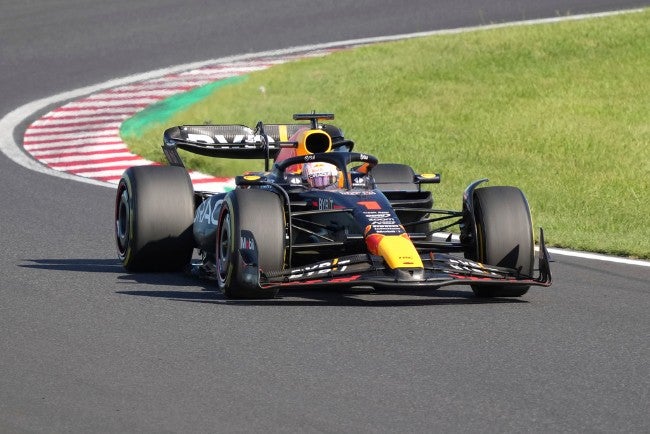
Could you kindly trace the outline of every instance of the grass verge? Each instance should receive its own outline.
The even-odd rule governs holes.
[[[643,12],[589,20],[487,30],[374,45],[277,66],[251,75],[233,85],[219,87],[203,99],[162,122],[151,121],[145,127],[122,133],[131,150],[153,160],[164,160],[159,148],[164,127],[195,123],[242,123],[253,126],[257,121],[290,122],[292,113],[314,110],[336,113],[336,123],[357,143],[355,149],[375,155],[382,161],[409,163],[418,172],[442,172],[443,184],[433,187],[438,207],[459,209],[463,188],[476,178],[490,177],[490,185],[514,185],[521,188],[529,198],[535,225],[544,226],[549,245],[650,259],[650,238],[648,231],[650,200],[650,9]],[[194,157],[188,160],[190,166],[210,173],[227,176],[262,167],[262,163],[247,161],[217,161]]]

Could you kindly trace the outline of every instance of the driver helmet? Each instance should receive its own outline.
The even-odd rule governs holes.
[[[302,175],[310,186],[314,188],[323,189],[332,185],[337,185],[338,179],[338,169],[333,164],[322,162],[312,162],[303,164]]]

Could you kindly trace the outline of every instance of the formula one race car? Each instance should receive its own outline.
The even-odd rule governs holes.
[[[487,179],[476,180],[464,191],[462,211],[434,210],[432,195],[420,186],[441,181],[438,174],[415,174],[411,166],[400,164],[380,164],[375,156],[352,152],[354,142],[347,140],[336,126],[319,122],[333,119],[333,114],[294,114],[294,120],[303,123],[283,124],[257,124],[255,130],[242,125],[201,125],[172,127],[164,132],[163,150],[170,166],[140,166],[127,169],[118,185],[115,210],[115,230],[119,259],[128,271],[168,271],[186,269],[215,280],[218,287],[229,298],[273,298],[281,288],[337,286],[371,290],[386,288],[432,289],[454,284],[468,284],[479,297],[517,297],[525,294],[531,285],[549,286],[552,278],[541,228],[537,273],[535,277],[533,231],[528,203],[522,192],[513,186],[477,187]],[[211,157],[264,160],[265,170],[236,176],[234,189],[224,193],[195,191],[178,153],[178,148]],[[196,248],[201,262],[192,259]],[[449,229],[457,228],[455,236]]]

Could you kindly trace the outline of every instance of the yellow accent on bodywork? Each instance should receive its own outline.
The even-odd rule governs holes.
[[[383,257],[389,267],[393,269],[400,268],[423,268],[423,264],[417,251],[410,239],[400,235],[385,235],[378,244],[378,254]]]
[[[311,154],[313,150],[309,150],[307,144],[310,136],[318,136],[320,140],[324,140],[326,144],[325,149],[320,150],[320,152],[330,152],[331,148],[331,137],[325,132],[321,130],[306,129],[298,132],[298,145],[296,151],[296,156],[302,156]]]
[[[285,142],[288,141],[288,133],[287,126],[285,125],[279,125],[279,137],[281,142]]]

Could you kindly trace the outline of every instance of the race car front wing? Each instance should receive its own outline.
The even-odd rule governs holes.
[[[520,270],[483,264],[446,253],[422,253],[421,257],[423,265],[422,269],[391,269],[386,266],[383,257],[369,254],[356,254],[318,262],[310,265],[277,271],[259,271],[259,285],[263,288],[284,288],[296,286],[332,286],[385,288],[389,287],[428,288],[436,288],[449,285],[482,285],[551,286],[552,280],[549,263],[549,256],[544,241],[543,231],[540,231],[540,240],[537,276],[523,275]]]

